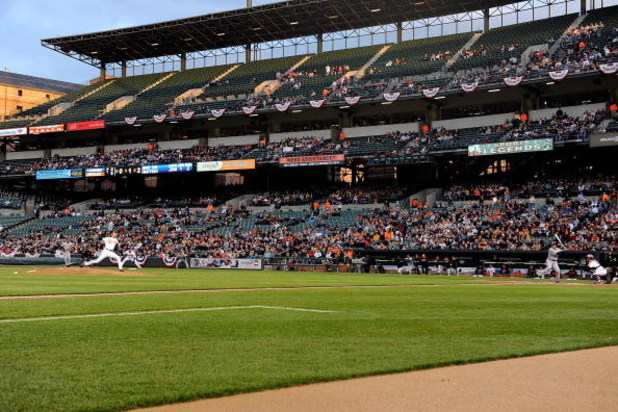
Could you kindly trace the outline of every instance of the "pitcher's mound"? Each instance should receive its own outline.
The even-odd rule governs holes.
[[[25,271],[19,273],[21,274],[44,275],[67,275],[90,276],[145,276],[149,274],[127,269],[123,272],[116,270],[118,269],[93,267],[59,267],[57,268],[50,268],[32,269]]]

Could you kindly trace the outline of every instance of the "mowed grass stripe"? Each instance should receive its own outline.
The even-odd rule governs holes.
[[[476,282],[472,279],[432,276],[382,275],[347,273],[307,273],[289,272],[218,270],[186,270],[150,269],[144,270],[151,276],[113,276],[48,275],[28,274],[26,269],[20,268],[17,275],[13,269],[0,269],[0,296],[56,295],[67,294],[83,294],[160,291],[206,290],[260,288],[351,286],[377,286],[410,285],[462,282]]]

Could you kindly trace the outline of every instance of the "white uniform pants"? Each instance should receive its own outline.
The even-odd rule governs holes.
[[[142,269],[142,267],[137,261],[135,257],[127,255],[121,262],[119,266],[121,270],[123,268],[125,264],[129,261],[132,261],[134,264],[138,269]]]
[[[400,274],[402,274],[406,271],[411,275],[414,269],[414,266],[410,264],[410,265],[400,267],[398,270],[399,275]]]
[[[118,265],[118,269],[123,271],[122,266],[122,260],[114,251],[110,251],[110,250],[105,249],[100,252],[100,253],[99,257],[93,260],[84,263],[84,266],[90,266],[94,264],[96,264],[104,260],[104,259],[109,258],[112,263],[116,262]]]
[[[540,277],[544,279],[546,275],[551,275],[552,271],[556,271],[556,277],[559,278],[560,276],[560,268],[557,261],[548,259],[547,261],[546,259],[546,268],[542,271],[540,271]]]
[[[599,267],[595,269],[593,273],[597,280],[598,281],[603,281],[608,272],[606,268],[602,267]]]
[[[64,259],[65,263],[66,266],[70,266],[72,261],[71,260],[71,252],[69,251],[64,251],[63,254]]]

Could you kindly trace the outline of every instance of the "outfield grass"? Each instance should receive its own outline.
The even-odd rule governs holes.
[[[323,286],[394,285],[429,284],[444,282],[445,276],[380,275],[349,273],[336,274],[314,273],[299,274],[295,272],[186,270],[148,269],[137,272],[126,272],[121,276],[102,275],[98,276],[54,275],[39,275],[28,271],[38,269],[17,267],[6,269],[0,269],[0,296],[34,295],[76,293],[93,293],[174,290],[188,290],[244,288]],[[474,278],[458,277],[459,281],[469,281]]]
[[[321,381],[518,356],[618,344],[618,288],[520,285],[455,285],[460,279],[376,275],[224,272],[153,271],[153,276],[131,278],[15,275],[3,270],[0,274],[0,295],[22,295],[56,293],[83,293],[148,290],[402,284],[407,283],[440,283],[446,287],[371,288],[288,290],[119,296],[0,301],[0,320],[40,317],[240,306],[271,306],[331,310],[335,313],[294,312],[276,309],[245,309],[204,312],[161,313],[0,324],[0,410],[118,410]]]

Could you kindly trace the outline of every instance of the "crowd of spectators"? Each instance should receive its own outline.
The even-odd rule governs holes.
[[[13,209],[20,209],[25,201],[26,197],[24,192],[15,191],[7,190],[0,190],[0,208]]]
[[[615,175],[600,178],[592,179],[566,178],[547,178],[522,183],[505,185],[499,183],[456,185],[447,188],[443,194],[442,201],[451,204],[464,201],[475,201],[497,203],[507,203],[514,200],[526,200],[530,206],[533,201],[536,208],[537,203],[554,204],[556,200],[566,202],[576,199],[582,203],[593,197],[604,202],[615,202],[618,197],[618,186]]]
[[[110,213],[102,210],[78,220],[73,220],[68,228],[54,223],[59,219],[81,215],[69,209],[48,215],[37,230],[22,236],[13,236],[7,231],[0,233],[0,252],[6,255],[17,253],[54,253],[59,247],[59,235],[63,234],[82,249],[93,251],[100,249],[100,237],[112,231],[119,232],[121,251],[133,250],[141,256],[156,257],[174,257],[187,256],[221,258],[268,257],[318,258],[341,257],[346,251],[358,248],[392,250],[539,250],[546,248],[557,233],[570,250],[617,250],[618,193],[614,177],[587,180],[565,179],[543,179],[522,184],[486,184],[450,187],[445,193],[443,203],[431,208],[372,207],[358,210],[342,210],[337,204],[376,203],[401,199],[407,194],[404,189],[396,187],[375,187],[341,188],[323,193],[296,191],[285,193],[266,193],[255,198],[258,205],[271,205],[274,198],[280,204],[312,204],[293,215],[273,209],[266,212],[255,212],[246,208],[236,209],[229,205],[212,210],[183,207],[165,210],[160,208],[121,210]],[[558,202],[530,202],[526,196],[566,197]],[[463,204],[453,203],[460,200],[487,200]],[[203,199],[205,203],[214,202],[215,198]]]
[[[138,148],[88,154],[66,157],[54,156],[48,159],[41,159],[30,163],[23,167],[32,171],[41,170],[67,169],[76,168],[121,167],[129,167],[145,165],[170,164],[189,162],[219,160],[232,160],[239,159],[255,149],[255,145],[222,146],[211,147],[205,146],[195,146],[190,149],[176,149],[168,150],[160,149],[155,145],[149,148]]]
[[[389,204],[403,199],[407,192],[405,189],[389,185],[377,185],[359,186],[351,187],[347,185],[339,187],[333,187],[325,189],[314,189],[310,191],[299,190],[283,192],[268,192],[257,195],[251,202],[250,206],[257,206],[261,207],[268,206],[278,210],[281,206],[292,206],[311,205],[312,209],[320,209],[333,210],[332,207],[342,205],[354,205]]]
[[[585,111],[580,117],[573,117],[569,116],[560,109],[557,113],[550,118],[545,118],[535,121],[519,122],[518,127],[514,127],[499,140],[504,141],[514,141],[545,138],[551,138],[555,141],[582,140],[587,140],[589,136],[601,123],[605,119],[606,115],[605,111],[600,110],[592,111]]]

